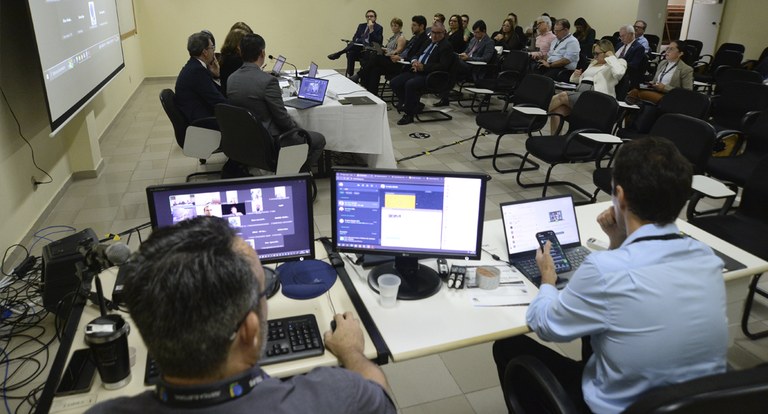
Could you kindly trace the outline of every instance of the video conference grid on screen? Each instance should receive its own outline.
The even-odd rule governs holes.
[[[578,226],[571,198],[567,197],[558,197],[529,202],[510,204],[503,207],[503,214],[505,219],[508,244],[510,254],[531,251],[539,247],[536,237],[537,232],[548,230],[554,231],[561,245],[566,245],[579,242]]]
[[[221,191],[201,189],[196,192],[186,192],[172,191],[154,193],[158,227],[168,226],[183,220],[205,215],[225,218],[229,223],[247,243],[257,251],[262,261],[274,261],[284,258],[305,256],[311,252],[309,244],[313,242],[308,234],[311,223],[307,209],[305,181],[297,180],[294,185],[287,185],[283,182],[267,183],[261,187],[253,186]]]
[[[336,235],[338,247],[367,250],[383,250],[420,253],[439,252],[460,255],[471,255],[475,253],[479,220],[479,204],[472,201],[479,198],[483,179],[433,176],[416,176],[385,174],[336,172]]]

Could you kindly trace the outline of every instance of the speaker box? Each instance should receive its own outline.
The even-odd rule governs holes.
[[[55,312],[60,301],[68,294],[75,291],[81,283],[76,274],[76,263],[84,261],[84,257],[79,248],[99,241],[93,229],[88,228],[79,232],[48,244],[43,247],[43,271],[42,275],[43,283],[43,306],[50,311]]]

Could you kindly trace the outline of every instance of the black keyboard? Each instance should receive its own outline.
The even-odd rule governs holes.
[[[315,316],[311,314],[307,314],[285,318],[268,320],[267,343],[264,354],[259,362],[261,366],[317,356],[324,354],[324,347],[321,334]],[[156,385],[159,379],[160,372],[153,358],[149,355],[147,359],[144,381],[145,385]]]
[[[515,267],[519,270],[537,286],[539,286],[541,282],[541,275],[535,260],[535,258],[525,260],[521,260],[514,263]],[[572,267],[572,271],[575,271],[592,251],[582,246],[579,247],[566,250],[565,254]],[[561,285],[562,279],[558,277],[557,285]]]

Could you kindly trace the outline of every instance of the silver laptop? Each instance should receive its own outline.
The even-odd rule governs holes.
[[[558,273],[557,287],[561,289],[590,252],[587,248],[582,246],[580,238],[575,209],[571,195],[565,195],[538,199],[501,203],[501,210],[509,262],[535,284],[539,286],[541,282],[541,276],[535,261],[536,250],[539,246],[536,236],[538,232],[550,230],[554,231],[571,266],[571,270],[566,272]]]
[[[308,75],[307,76],[311,78],[317,78],[318,66],[316,63],[312,62],[311,63],[309,67]]]
[[[271,74],[275,76],[280,76],[281,74],[282,69],[286,60],[285,56],[279,55],[276,60],[272,70]]]
[[[300,87],[298,93],[298,98],[285,101],[284,105],[299,109],[305,109],[321,105],[323,104],[329,80],[320,78],[305,77],[301,79]]]

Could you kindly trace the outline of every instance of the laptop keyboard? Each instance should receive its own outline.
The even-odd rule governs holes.
[[[285,318],[268,320],[267,344],[265,348],[265,353],[259,361],[259,365],[263,366],[271,364],[323,355],[324,347],[321,334],[315,316],[311,314],[306,314]],[[145,385],[154,385],[158,383],[161,373],[152,356],[147,357],[144,381]]]
[[[530,259],[517,261],[514,263],[515,267],[519,270],[536,285],[539,286],[541,281],[541,276],[534,257]],[[579,247],[565,250],[564,252],[574,271],[579,267],[590,253],[592,251],[580,245]],[[562,279],[558,278],[558,285]]]

